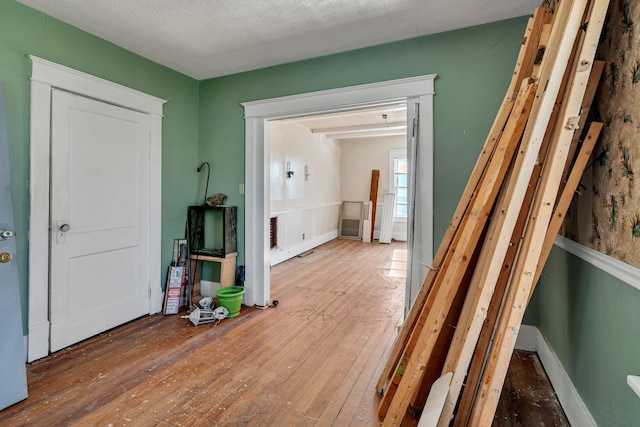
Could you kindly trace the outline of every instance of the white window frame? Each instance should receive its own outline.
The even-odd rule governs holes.
[[[389,192],[393,192],[396,193],[396,204],[394,207],[394,222],[407,222],[408,215],[404,215],[398,214],[397,209],[398,199],[398,195],[396,191],[396,182],[395,177],[396,173],[395,166],[395,161],[398,159],[405,159],[408,163],[407,150],[405,149],[394,149],[388,151],[389,159],[389,167],[388,171],[389,179]],[[407,206],[410,204],[407,202]],[[408,192],[408,185],[407,190]]]

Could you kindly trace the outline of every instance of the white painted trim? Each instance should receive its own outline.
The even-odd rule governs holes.
[[[407,149],[405,148],[403,149],[392,149],[388,150],[388,185],[389,191],[395,190],[395,160],[399,158],[408,160],[407,153]],[[396,216],[396,208],[394,205],[393,216],[393,222],[399,222],[403,221],[406,222],[409,216]],[[397,204],[397,198],[396,201]]]
[[[51,92],[53,88],[63,89],[81,95],[151,115],[150,144],[150,180],[150,254],[149,277],[150,300],[149,313],[160,312],[162,304],[161,261],[161,192],[162,106],[166,101],[34,56],[29,55],[32,65],[31,89],[30,148],[30,207],[29,230],[29,255],[28,362],[47,356],[49,351],[49,205]]]
[[[516,341],[515,348],[519,350],[537,352],[538,348],[538,341],[540,333],[537,327],[528,325],[521,325]]]
[[[628,375],[627,378],[627,382],[629,386],[640,398],[640,376]]]
[[[101,101],[110,103],[145,113],[162,116],[164,100],[135,90],[76,70],[32,55],[27,55],[33,65],[31,80],[43,83],[48,86],[87,96],[91,96]]]
[[[161,313],[164,300],[164,293],[162,289],[162,274],[163,270],[161,264],[162,234],[162,206],[161,202],[162,196],[162,115],[154,114],[150,114],[151,127],[150,132],[150,202],[149,249],[150,262],[149,269],[149,275],[150,299],[149,314]]]
[[[308,210],[313,210],[325,208],[326,207],[339,206],[343,203],[340,201],[335,202],[331,202],[322,204],[312,205],[286,210],[269,213],[271,217],[273,217],[286,214]]]
[[[339,231],[336,229],[321,235],[290,248],[285,251],[279,251],[275,249],[271,251],[270,258],[271,265],[273,266],[292,258],[312,249],[337,238]]]
[[[269,179],[269,120],[358,109],[378,105],[385,105],[401,102],[413,97],[425,102],[426,107],[422,113],[426,120],[420,122],[421,130],[420,134],[428,148],[421,163],[432,170],[433,164],[433,112],[432,101],[436,74],[329,90],[264,100],[241,103],[245,110],[245,259],[246,275],[244,299],[246,305],[268,305],[270,298],[270,284],[269,211],[270,198]],[[431,187],[425,190],[430,196],[428,212],[432,214],[432,180],[428,180]],[[427,229],[432,231],[432,215],[429,215]],[[431,246],[433,239],[428,239]]]
[[[587,247],[572,240],[558,235],[555,241],[555,245],[567,251],[622,281],[635,288],[640,290],[640,269],[618,260],[612,257]]]
[[[554,389],[561,405],[571,425],[576,426],[597,427],[596,423],[574,386],[557,356],[553,351],[544,337],[537,327],[526,325],[522,325],[520,329],[516,343],[516,348],[528,351],[536,351]]]
[[[245,118],[268,118],[272,119],[288,117],[302,116],[324,112],[333,112],[343,110],[352,110],[361,108],[365,105],[370,106],[376,102],[381,104],[396,103],[410,97],[435,94],[433,82],[437,74],[428,75],[335,89],[242,103],[245,110]]]

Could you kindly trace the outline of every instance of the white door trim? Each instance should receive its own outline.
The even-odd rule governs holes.
[[[29,252],[28,362],[47,356],[49,351],[49,271],[50,151],[51,95],[52,88],[63,89],[84,96],[148,114],[151,119],[150,144],[150,267],[150,298],[149,313],[160,312],[162,305],[161,270],[161,166],[162,110],[166,101],[100,78],[30,55],[32,66],[31,86],[30,151],[30,185]]]
[[[267,133],[269,120],[358,109],[373,106],[405,101],[410,98],[419,98],[428,105],[432,104],[436,74],[428,75],[290,96],[242,103],[245,110],[245,254],[246,273],[244,302],[248,305],[267,305],[270,298],[270,285],[269,280],[270,257],[268,230],[270,196],[269,191],[269,142]],[[432,108],[427,108],[432,115],[425,114],[424,132],[421,136],[429,150],[423,154],[422,161],[432,166],[433,148],[433,129]],[[432,220],[430,217],[428,227],[432,236]],[[424,189],[432,195],[432,188]]]

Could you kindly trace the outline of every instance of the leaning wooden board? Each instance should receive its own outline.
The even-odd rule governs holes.
[[[533,61],[533,72],[540,78],[527,84],[537,84],[536,97],[528,117],[517,159],[513,165],[509,158],[499,162],[495,157],[503,157],[504,142],[519,138],[518,132],[504,126],[497,136],[498,140],[486,157],[475,179],[470,180],[471,193],[462,199],[456,214],[461,216],[452,220],[453,230],[438,251],[440,261],[429,274],[387,364],[396,368],[390,378],[386,367],[378,383],[378,390],[386,392],[380,409],[384,425],[400,425],[409,403],[419,405],[432,376],[424,373],[433,370],[446,352],[447,343],[443,339],[449,330],[444,323],[457,323],[457,331],[469,329],[470,322],[477,324],[477,303],[467,303],[482,298],[481,311],[487,309],[488,298],[492,296],[495,279],[486,284],[487,273],[505,285],[494,297],[489,308],[495,312],[497,326],[488,331],[495,339],[482,338],[495,353],[496,343],[504,339],[506,323],[516,332],[521,320],[511,313],[511,302],[507,303],[502,311],[494,303],[502,295],[509,297],[520,292],[527,296],[517,309],[526,306],[533,284],[522,279],[523,269],[546,259],[542,247],[546,248],[553,230],[549,219],[563,214],[561,202],[556,203],[567,160],[576,148],[571,142],[575,126],[582,123],[580,112],[599,34],[606,9],[601,0],[563,0],[555,11],[551,29],[544,22],[540,28],[540,42],[545,44],[541,62]],[[506,366],[494,367],[494,358],[491,354],[485,368],[472,368],[480,391],[472,406],[467,404],[463,418],[456,417],[454,425],[467,425],[468,414],[472,425],[486,425],[495,411],[492,401],[482,389],[489,383],[502,385],[498,372],[507,367],[512,348],[507,353],[497,352]],[[461,372],[466,370],[478,328],[463,340],[465,347],[450,343],[447,358]],[[501,271],[503,255],[515,273],[513,282]],[[518,246],[520,232],[515,229],[526,229],[521,251],[510,248],[504,256],[505,245]],[[491,221],[487,234],[483,235],[487,222],[482,216],[509,216],[509,220]],[[573,184],[567,183],[560,200],[565,200]],[[504,117],[507,124],[517,116],[512,110]],[[453,302],[456,294],[466,296],[469,301]],[[480,262],[470,261],[483,248]],[[457,322],[450,316],[458,311],[463,309]],[[474,359],[484,359],[483,352],[474,354]],[[577,156],[582,162],[588,147]],[[455,401],[450,389],[448,405]],[[574,182],[577,172],[571,170],[570,176]],[[502,249],[494,253],[498,241]],[[545,161],[546,146],[551,149]],[[471,271],[475,274],[472,280],[467,279]],[[449,417],[439,421],[445,426]],[[477,283],[466,290],[470,281]],[[495,197],[499,197],[498,205],[494,205]],[[494,376],[484,378],[489,371]],[[508,170],[511,178],[505,179]]]
[[[527,28],[518,57],[511,82],[491,129],[472,172],[469,180],[454,214],[432,263],[433,267],[429,271],[422,287],[395,341],[390,355],[378,381],[376,387],[379,393],[384,394],[399,362],[410,335],[423,308],[428,293],[435,278],[437,271],[450,247],[462,219],[469,207],[469,203],[473,196],[484,171],[493,153],[496,144],[512,111],[519,86],[523,80],[523,76],[530,76],[533,70],[536,54],[539,49],[538,43],[541,31],[542,23],[547,21],[552,12],[550,8],[539,8],[536,12],[536,20],[531,19]]]
[[[371,182],[370,187],[370,195],[369,199],[371,202],[371,220],[370,241],[373,242],[374,238],[374,234],[376,215],[377,205],[377,201],[379,184],[379,180],[380,170],[372,170]]]
[[[515,282],[510,286],[504,306],[505,310],[500,317],[497,327],[498,333],[489,355],[487,367],[471,415],[471,425],[487,425],[492,422],[501,389],[515,344],[515,340],[530,295],[535,284],[534,279],[537,266],[540,261],[540,255],[555,203],[574,128],[571,124],[574,117],[579,117],[586,86],[590,73],[609,2],[608,0],[594,0],[584,41],[580,55],[579,65],[571,85],[567,103],[563,105],[565,110],[555,129],[557,136],[552,142],[550,161],[546,164],[531,215],[534,219],[527,230],[520,253],[527,256],[519,257],[513,275]],[[586,2],[576,0],[573,5],[572,14],[579,14],[580,19],[584,13]],[[510,333],[511,329],[517,333]]]

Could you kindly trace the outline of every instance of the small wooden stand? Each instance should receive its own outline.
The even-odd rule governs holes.
[[[221,257],[202,255],[191,255],[191,271],[194,276],[193,280],[194,286],[194,295],[195,291],[200,289],[200,285],[202,265],[203,261],[220,263],[220,287],[234,286],[235,280],[235,276],[237,252],[233,252]]]

